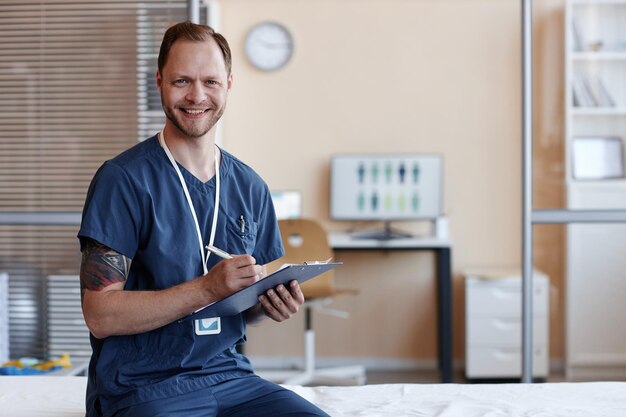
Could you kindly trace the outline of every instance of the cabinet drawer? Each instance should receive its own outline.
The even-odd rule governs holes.
[[[468,317],[491,316],[495,314],[501,317],[521,317],[521,283],[520,279],[490,280],[466,279],[466,310]],[[533,313],[535,317],[548,315],[548,287],[546,281],[535,279],[533,287]]]
[[[522,326],[520,318],[502,317],[473,317],[467,318],[466,337],[466,345],[476,347],[484,346],[495,347],[517,347],[521,346],[521,338]],[[548,317],[541,317],[533,320],[533,344],[537,346],[546,346],[548,335]]]
[[[475,348],[469,347],[466,354],[466,376],[469,378],[505,378],[512,377],[516,378],[521,376],[521,349],[517,348]],[[546,348],[535,348],[533,351],[533,376],[538,377],[547,377],[548,373],[548,353]]]

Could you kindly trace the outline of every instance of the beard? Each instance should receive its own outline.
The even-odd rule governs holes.
[[[162,107],[167,118],[176,128],[186,136],[192,138],[198,138],[203,136],[211,130],[221,118],[224,112],[225,106],[221,107],[218,112],[213,114],[210,118],[195,122],[185,124],[184,120],[180,116],[173,108],[165,105],[162,99]]]

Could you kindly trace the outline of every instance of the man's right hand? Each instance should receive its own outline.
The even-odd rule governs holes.
[[[205,275],[201,279],[209,297],[213,298],[214,302],[222,299],[243,288],[250,286],[259,280],[263,276],[264,266],[256,264],[256,260],[250,255],[233,255],[233,259],[226,259],[219,262]]]

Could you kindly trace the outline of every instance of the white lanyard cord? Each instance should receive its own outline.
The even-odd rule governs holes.
[[[203,272],[205,275],[208,271],[206,264],[211,253],[207,252],[205,258],[204,244],[195,209],[185,181],[179,168],[169,149],[166,144],[163,131],[161,131],[158,137],[160,144],[164,150],[170,162],[176,171],[193,218],[198,238],[202,262]],[[216,182],[216,186],[214,210],[210,236],[209,245],[213,246],[215,235],[219,209],[220,181],[218,156],[218,152],[216,148],[214,158]]]

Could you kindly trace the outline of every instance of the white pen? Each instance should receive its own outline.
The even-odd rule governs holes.
[[[233,257],[228,253],[222,250],[211,245],[207,245],[206,248],[208,251],[224,259],[232,259]]]

